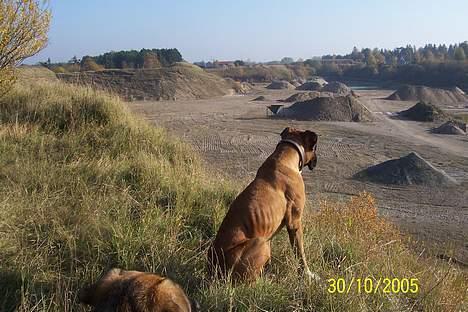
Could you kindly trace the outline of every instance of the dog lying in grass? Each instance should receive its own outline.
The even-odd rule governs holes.
[[[105,312],[109,311],[128,312],[189,312],[198,310],[194,305],[192,306],[190,301],[180,286],[171,280],[155,274],[133,271],[127,271],[116,268],[109,271],[105,274],[94,284],[83,289],[79,293],[79,302],[92,306],[94,312]]]

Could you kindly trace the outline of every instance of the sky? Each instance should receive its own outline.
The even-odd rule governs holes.
[[[457,43],[468,40],[468,0],[297,0],[123,0],[50,0],[52,15],[48,46],[37,55],[25,61],[30,64],[50,58],[52,62],[67,61],[74,56],[95,55],[110,51],[150,48],[178,48],[186,61],[234,60],[239,59],[257,61],[278,60],[286,56],[303,59],[328,54],[347,54],[355,46],[359,48],[393,48],[408,45],[423,46],[427,43]]]

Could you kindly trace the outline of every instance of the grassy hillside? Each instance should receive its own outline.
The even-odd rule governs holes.
[[[55,73],[47,68],[43,66],[21,65],[17,71],[19,81],[28,82],[35,82],[39,81],[46,82],[53,82],[58,80]]]
[[[350,294],[328,294],[326,285],[306,284],[296,273],[297,266],[284,231],[273,240],[273,259],[264,276],[255,284],[234,287],[222,281],[210,280],[206,273],[206,249],[238,189],[218,177],[207,174],[191,148],[164,132],[132,116],[118,99],[93,90],[59,83],[18,87],[0,102],[0,294],[0,311],[87,311],[76,303],[77,288],[98,278],[102,271],[113,266],[162,273],[180,283],[191,297],[199,301],[203,311],[421,311],[459,311],[466,307],[467,274],[458,268],[413,254],[406,246],[406,242],[394,227],[377,216],[374,201],[370,195],[364,194],[346,203],[321,202],[321,211],[305,215],[306,248],[311,268],[325,279],[342,277],[349,281],[354,277],[419,278],[419,294],[368,294],[351,289]]]
[[[208,72],[218,75],[224,78],[231,78],[237,81],[262,82],[270,82],[274,80],[284,80],[291,81],[300,78],[304,79],[314,74],[308,67],[301,65],[258,65],[254,66],[243,66],[227,68],[221,68],[209,69]]]
[[[196,99],[207,98],[229,94],[232,87],[230,83],[223,79],[207,72],[197,66],[188,63],[180,62],[170,66],[152,69],[124,70],[118,69],[56,74],[60,79],[69,82],[97,87],[118,94],[124,98],[130,100],[167,100]]]

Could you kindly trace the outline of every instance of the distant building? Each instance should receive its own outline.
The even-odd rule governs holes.
[[[194,62],[194,65],[196,65],[202,68],[227,68],[234,67],[236,66],[234,61],[216,61],[218,60],[211,62],[206,62],[202,61],[198,62]]]
[[[235,67],[235,63],[232,61],[214,61],[213,64],[215,68],[226,68]]]
[[[203,61],[199,61],[201,62],[194,62],[193,64],[198,66],[202,68],[206,68],[206,63]]]

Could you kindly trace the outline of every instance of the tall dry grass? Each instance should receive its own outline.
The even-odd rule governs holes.
[[[256,284],[235,286],[220,280],[211,280],[206,273],[206,249],[238,189],[230,182],[207,174],[193,150],[161,129],[153,127],[132,116],[118,99],[100,92],[59,83],[18,87],[0,102],[0,311],[86,311],[76,300],[77,289],[94,280],[107,268],[113,267],[156,272],[167,275],[184,287],[189,295],[200,303],[203,311],[460,311],[466,308],[467,273],[443,262],[421,258],[410,250],[396,228],[377,215],[375,202],[370,195],[364,194],[345,203],[322,202],[320,211],[304,216],[306,247],[311,269],[326,279],[334,277],[417,277],[421,282],[421,291],[414,295],[358,294],[328,294],[326,285],[306,283],[297,273],[297,265],[284,232],[273,239],[273,258],[262,278]]]

